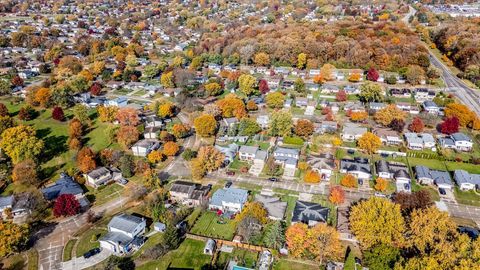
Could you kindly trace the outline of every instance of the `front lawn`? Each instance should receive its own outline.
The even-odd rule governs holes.
[[[100,247],[99,238],[107,233],[106,229],[95,228],[91,228],[81,235],[79,239],[78,238],[78,243],[76,249],[76,255],[77,257],[81,256],[85,253],[94,248],[96,248]],[[95,235],[97,239],[97,240],[93,241],[92,236]]]
[[[72,254],[73,248],[77,240],[75,239],[70,239],[65,246],[63,252],[63,262],[68,261],[72,259]]]
[[[106,186],[102,186],[96,189],[92,187],[88,186],[87,187],[88,191],[86,194],[87,197],[90,202],[96,205],[100,205],[105,203],[118,197],[122,194],[124,188],[120,185],[114,183]]]
[[[242,169],[240,168],[245,167],[249,168],[250,166],[247,162],[241,161],[237,158],[235,158],[229,165],[229,169],[234,170],[236,171]]]
[[[216,212],[206,212],[201,216],[200,216],[191,230],[191,233],[195,234],[200,235],[229,240],[233,239],[235,231],[235,223],[231,220],[225,218],[223,221],[226,224],[221,224],[221,218],[217,216]]]
[[[318,266],[314,266],[309,264],[305,264],[300,262],[292,261],[285,259],[284,259],[275,260],[272,270],[295,270],[314,269],[318,269]]]
[[[412,167],[419,165],[425,166],[431,169],[440,170],[445,171],[446,169],[445,163],[442,161],[435,159],[426,159],[420,158],[408,157],[409,165]]]
[[[463,204],[476,206],[480,206],[480,195],[479,195],[473,191],[464,191],[460,190],[457,186],[454,189],[454,194],[456,199],[458,203]]]
[[[480,174],[480,165],[470,164],[471,163],[453,162],[445,162],[445,164],[446,166],[449,171],[460,170],[464,170],[470,173],[476,174]]]

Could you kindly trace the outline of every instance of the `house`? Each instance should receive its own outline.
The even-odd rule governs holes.
[[[215,148],[219,151],[225,155],[224,163],[227,164],[233,162],[238,151],[238,145],[234,143],[232,143],[227,146],[223,147],[223,146],[216,145]]]
[[[147,139],[153,140],[157,139],[160,133],[161,129],[162,128],[156,127],[146,127],[143,134],[144,138]]]
[[[84,176],[86,180],[86,184],[96,188],[100,186],[105,185],[111,182],[115,181],[119,181],[124,178],[123,177],[121,173],[118,169],[114,168],[99,167],[85,174],[84,175]]]
[[[271,269],[271,265],[273,262],[273,258],[271,252],[268,250],[263,250],[260,254],[258,262],[258,270],[267,270]]]
[[[184,205],[197,206],[201,205],[207,201],[207,196],[210,189],[208,186],[203,186],[200,184],[191,182],[183,181],[175,181],[171,187],[169,192],[171,200],[175,202],[180,203]]]
[[[145,117],[145,127],[148,128],[152,127],[161,128],[163,125],[163,121],[159,117],[154,115],[150,115],[150,116]]]
[[[455,170],[454,173],[454,179],[460,189],[465,191],[468,190],[476,190],[480,188],[480,174],[473,174],[466,172],[468,171],[460,170]]]
[[[438,115],[440,111],[440,107],[434,102],[429,100],[427,100],[422,103],[422,105],[423,109],[430,114]]]
[[[350,174],[356,177],[358,181],[359,186],[368,186],[368,182],[372,176],[370,162],[367,158],[355,158],[353,159],[342,159],[340,162],[340,172],[346,174]]]
[[[381,178],[386,179],[390,179],[394,180],[397,188],[397,192],[411,192],[411,182],[410,184],[411,178],[407,167],[405,164],[397,162],[388,162],[385,160],[381,160],[376,162],[376,169],[377,175]]]
[[[127,106],[128,102],[128,99],[125,97],[117,97],[119,98],[111,99],[107,100],[106,103],[107,106],[113,106],[121,108]]]
[[[351,241],[356,242],[356,240],[353,234],[350,229],[349,216],[349,207],[338,207],[337,212],[337,231],[339,232],[340,236],[340,240],[347,241]]]
[[[239,154],[239,159],[243,161],[246,161],[253,162],[253,165],[249,168],[249,173],[257,176],[261,173],[265,164],[266,158],[267,160],[268,152],[266,151],[260,150],[258,146],[245,146],[245,145],[240,147]]]
[[[458,132],[450,135],[444,138],[439,138],[439,143],[441,147],[455,149],[459,151],[471,151],[473,148],[473,143],[472,139],[465,134],[460,132]]]
[[[269,124],[269,122],[270,120],[268,115],[266,113],[265,115],[261,115],[257,116],[256,121],[262,129],[267,129]]]
[[[357,102],[347,102],[344,107],[344,111],[349,112],[366,112],[365,108],[361,103]]]
[[[259,149],[259,147],[257,146],[250,146],[242,145],[239,150],[238,153],[239,155],[239,159],[242,161],[253,161],[257,152]]]
[[[445,171],[433,170],[428,168],[424,166],[417,165],[415,168],[416,177],[419,183],[426,185],[431,185],[436,184],[439,188],[450,189],[453,187],[453,183],[452,183],[449,172]]]
[[[248,198],[248,191],[246,190],[235,188],[224,188],[216,191],[212,196],[209,205],[209,210],[220,210],[225,213],[231,213],[235,214],[241,211]]]
[[[311,169],[315,171],[321,175],[321,179],[324,180],[329,180],[332,174],[335,169],[335,160],[333,155],[329,154],[321,154],[317,155],[313,154],[311,154],[307,156],[307,163]]]
[[[256,195],[255,196],[255,201],[261,203],[268,213],[268,218],[274,220],[283,220],[285,216],[285,214],[287,207],[287,202],[284,202],[280,200],[280,198],[274,196],[270,196],[258,194]]]
[[[412,93],[412,91],[410,89],[406,88],[399,89],[397,88],[391,88],[393,89],[389,89],[390,95],[395,97],[402,98],[407,98],[411,97]]]
[[[396,131],[390,129],[382,128],[378,128],[373,130],[373,133],[380,138],[381,142],[385,145],[401,145],[403,142],[402,138],[400,137]]]
[[[313,78],[314,77],[318,75],[320,75],[320,69],[310,69],[309,72],[309,77]]]
[[[309,102],[308,100],[307,106],[306,106],[304,114],[309,116],[313,116],[315,111],[316,105],[317,105],[315,101],[311,100]],[[333,108],[332,111],[333,113]],[[338,110],[337,111],[338,113]]]
[[[306,107],[308,104],[308,99],[304,97],[296,97],[295,100],[295,105],[298,107]]]
[[[0,196],[0,217],[8,218],[5,215],[5,210],[10,209],[12,209],[14,204],[14,196],[12,195],[8,196],[4,196],[6,197]]]
[[[337,93],[339,91],[339,87],[335,85],[331,84],[323,84],[321,87],[321,93],[324,94],[330,94]]]
[[[414,97],[416,102],[418,103],[422,103],[425,101],[434,99],[436,95],[436,92],[432,90],[430,90],[426,88],[416,88],[414,91]]]
[[[320,204],[297,200],[293,213],[291,223],[294,224],[300,222],[306,224],[311,227],[321,222],[326,223],[327,222],[330,210],[329,208],[321,206]]]
[[[346,123],[344,127],[343,128],[341,135],[342,140],[347,141],[353,141],[357,140],[364,134],[368,131],[366,127],[363,127],[359,125],[351,123]]]
[[[99,239],[100,247],[109,250],[118,255],[128,254],[134,250],[138,250],[142,246],[144,242],[143,234],[145,234],[146,220],[143,218],[123,213],[113,217],[107,226],[108,232]]]
[[[322,133],[320,134],[329,133],[334,133],[338,130],[338,126],[337,122],[333,121],[322,121],[319,123],[314,123],[314,128],[316,133]]]
[[[267,78],[266,81],[268,86],[270,90],[274,91],[278,89],[280,85],[280,79],[278,78]]]
[[[343,89],[347,94],[348,95],[360,94],[360,88],[358,86],[354,85],[345,85]]]
[[[160,147],[160,143],[158,140],[154,139],[144,139],[135,143],[131,148],[132,151],[134,156],[146,157],[149,153],[153,151],[158,149]]]
[[[203,253],[209,255],[213,255],[215,252],[216,244],[215,240],[209,238],[206,242]]]
[[[46,187],[41,190],[45,199],[51,201],[56,200],[60,196],[66,194],[70,194],[74,196],[79,201],[81,206],[88,206],[88,200],[84,196],[84,191],[80,185],[71,177],[65,173],[61,173],[59,179],[54,183]]]
[[[408,149],[416,150],[429,149],[433,151],[436,151],[435,145],[435,141],[434,136],[428,133],[419,133],[421,134],[413,133],[405,133],[404,136],[406,140]]]
[[[229,118],[224,118],[222,122],[221,121],[221,125],[228,128],[229,129],[233,127],[240,122],[239,121],[236,117],[231,117]]]
[[[386,107],[386,104],[385,103],[371,102],[369,105],[369,110],[374,111],[375,111],[375,112],[380,110]]]
[[[284,167],[291,167],[296,168],[297,162],[299,158],[299,151],[298,149],[279,147],[277,147],[273,153],[274,159],[275,157],[275,162],[280,164]]]

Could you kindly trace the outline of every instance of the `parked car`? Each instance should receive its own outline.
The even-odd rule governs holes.
[[[233,171],[228,171],[225,173],[229,176],[234,176],[235,174],[235,172]]]
[[[87,259],[99,253],[100,253],[100,248],[95,248],[93,249],[92,249],[87,252],[82,256],[86,259]]]
[[[225,184],[225,188],[230,188],[232,186],[233,182],[229,181]]]
[[[446,193],[445,189],[441,188],[439,188],[439,193],[442,195],[446,195]]]
[[[274,177],[268,178],[269,181],[275,182],[279,181],[279,179]]]
[[[379,192],[375,192],[374,196],[375,195],[377,197],[387,198],[388,197],[384,194]]]
[[[355,152],[356,151],[352,149],[348,149],[347,152],[348,154],[353,155]]]

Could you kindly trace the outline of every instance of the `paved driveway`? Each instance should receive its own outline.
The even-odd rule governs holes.
[[[112,253],[111,251],[106,249],[102,249],[100,253],[93,256],[87,259],[86,260],[83,256],[75,258],[71,260],[66,262],[62,262],[62,269],[69,270],[78,270],[87,268],[95,265],[103,261],[109,257]]]

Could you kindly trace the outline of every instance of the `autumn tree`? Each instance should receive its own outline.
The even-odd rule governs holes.
[[[13,76],[11,80],[11,84],[15,86],[23,86],[24,84],[24,80],[20,77],[18,75],[14,75],[16,76]]]
[[[53,209],[53,213],[55,217],[66,216],[72,216],[78,214],[80,210],[80,204],[73,194],[61,194],[56,200]]]
[[[166,142],[163,147],[163,153],[168,156],[174,156],[179,152],[180,148],[175,142],[169,141],[170,142]]]
[[[457,117],[453,116],[451,117],[447,117],[440,125],[440,130],[443,134],[447,134],[449,135],[455,133],[459,131],[459,120]]]
[[[359,202],[359,203],[351,208],[350,215],[350,228],[360,243],[363,248],[368,249],[376,245],[383,244],[397,247],[401,247],[404,243],[404,239],[405,223],[400,210],[400,206],[386,199],[377,197],[370,197],[368,200]]]
[[[167,72],[162,73],[161,78],[161,84],[166,88],[174,88],[175,86],[173,76],[173,72],[171,71]]]
[[[473,112],[465,105],[457,103],[451,103],[445,106],[445,116],[448,117],[454,117],[458,118],[461,127],[466,127],[472,124],[472,123],[477,117],[474,112]]]
[[[313,134],[314,130],[314,126],[312,122],[310,120],[306,119],[299,119],[296,124],[294,130],[295,130],[295,134],[302,137],[307,137]]]
[[[29,239],[29,231],[28,224],[17,224],[10,221],[0,221],[0,239],[3,239],[0,243],[0,257],[5,258],[11,254],[18,253],[27,243]]]
[[[208,114],[203,114],[195,119],[194,121],[194,125],[196,133],[202,137],[209,137],[214,135],[216,131],[217,126],[217,122],[213,116]]]
[[[212,115],[215,119],[219,119],[222,114],[222,111],[218,105],[214,103],[209,103],[211,104],[207,104],[204,108],[203,113],[206,114]]]
[[[159,107],[158,112],[158,116],[162,118],[168,118],[173,117],[175,111],[175,107],[173,103],[167,102],[168,103],[161,104]]]
[[[268,87],[268,83],[265,79],[261,79],[260,81],[259,79],[259,83],[258,88],[259,86],[259,91],[263,94],[267,94],[270,90],[269,85]]]
[[[199,149],[196,158],[192,160],[191,164],[192,172],[192,177],[195,179],[200,179],[204,177],[207,172],[211,172],[217,170],[223,164],[225,159],[225,155],[212,146],[204,146]]]
[[[254,218],[256,220],[261,224],[263,225],[267,223],[268,221],[268,213],[267,211],[260,202],[247,202],[244,206],[241,212],[235,216],[235,222],[239,222],[248,217]]]
[[[90,86],[89,90],[91,95],[96,96],[97,96],[101,95],[102,91],[102,86],[98,83],[94,83]]]
[[[336,79],[335,78],[334,74],[335,68],[333,65],[329,64],[324,64],[321,69],[320,72],[320,77],[324,80],[328,81],[332,81]]]
[[[336,101],[341,102],[342,102],[346,101],[348,97],[346,91],[344,90],[339,90],[336,94]]]
[[[220,100],[216,103],[221,110],[222,112],[222,116],[226,118],[233,117],[237,117],[235,118],[240,119],[246,115],[246,110],[244,102],[234,94],[228,94],[224,98]]]
[[[422,189],[422,190],[410,193],[402,192],[396,193],[392,200],[396,203],[400,205],[402,212],[405,216],[409,216],[413,210],[418,209],[424,209],[429,207],[433,205],[433,201],[430,194],[427,189]]]
[[[340,186],[335,186],[331,188],[330,191],[329,201],[334,204],[338,205],[344,203],[345,199],[345,193],[342,187]]]
[[[243,118],[240,122],[238,126],[238,134],[241,136],[253,136],[261,131],[261,128],[259,124],[254,120],[250,118]]]
[[[400,248],[394,247],[387,245],[381,244],[376,246],[364,252],[364,257],[365,261],[371,270],[375,270],[394,269],[395,263],[399,261],[401,257]]]
[[[138,141],[139,137],[139,132],[137,128],[133,126],[121,126],[118,130],[116,134],[117,142],[125,149],[129,149],[134,143]]]
[[[190,131],[190,127],[186,125],[181,123],[178,123],[173,125],[172,130],[173,135],[177,138],[182,138],[186,137],[189,133]]]
[[[361,101],[366,102],[379,102],[383,101],[383,90],[380,84],[375,83],[371,82],[367,82],[363,84],[362,84],[360,88],[360,92],[359,96]]]
[[[346,174],[346,175],[342,177],[341,182],[340,182],[342,186],[350,188],[358,187],[357,186],[358,183],[356,177],[351,174]]]
[[[348,78],[349,81],[352,82],[359,82],[361,78],[362,75],[359,73],[356,72],[351,74],[350,75]]]
[[[116,115],[118,111],[118,107],[112,106],[98,106],[97,109],[100,121],[105,122],[112,122],[116,119]]]
[[[406,112],[405,112],[401,110],[394,104],[390,104],[376,112],[374,118],[376,122],[381,124],[384,126],[388,126],[395,119],[400,120],[404,120],[406,116]]]
[[[263,239],[263,243],[264,243],[266,247],[278,250],[279,249],[284,246],[285,240],[285,229],[284,222],[279,220],[275,221],[266,227]]]
[[[65,118],[63,110],[61,107],[54,107],[52,111],[52,118],[58,121],[63,121]]]
[[[2,103],[0,103],[0,117],[9,116],[9,112],[7,107]]]
[[[271,114],[269,126],[269,134],[272,136],[288,136],[292,133],[293,122],[291,113],[287,111],[276,111]]]
[[[304,180],[307,183],[319,183],[321,181],[321,177],[319,173],[313,170],[309,170],[305,173]]]
[[[0,116],[0,135],[7,129],[12,127],[15,126],[15,123],[12,117],[5,115],[7,116]]]
[[[368,132],[364,134],[359,138],[357,143],[360,149],[364,150],[366,153],[371,154],[375,153],[380,147],[382,143],[379,137],[374,134],[370,132]]]
[[[41,106],[45,108],[49,106],[51,99],[51,92],[49,88],[45,88],[43,87],[35,91],[34,97],[34,101],[40,105]]]
[[[14,182],[18,182],[24,184],[32,185],[36,185],[38,180],[38,170],[37,165],[33,160],[29,159],[28,159],[21,162],[17,163],[14,167],[12,171],[12,179]]]
[[[304,53],[300,53],[299,55],[298,53],[297,60],[297,68],[300,69],[304,69],[307,63],[307,55]]]
[[[249,96],[253,94],[255,91],[256,78],[251,75],[247,74],[242,74],[238,79],[239,87],[240,91],[242,91],[245,95]]]
[[[425,126],[421,118],[417,117],[415,117],[409,125],[408,127],[409,131],[419,133],[423,132]]]
[[[122,108],[118,110],[116,114],[116,118],[120,125],[125,126],[135,126],[139,124],[140,123],[140,119],[138,115],[138,111],[136,109],[125,107],[127,108]]]
[[[378,71],[374,68],[373,67],[369,69],[367,73],[367,80],[375,82],[379,79],[379,75]]]
[[[406,124],[404,120],[400,119],[393,119],[388,126],[389,127],[393,130],[398,132],[401,133],[403,132],[405,125]]]
[[[147,156],[148,161],[151,163],[157,163],[165,160],[166,159],[166,155],[163,152],[158,150],[153,150],[155,151],[151,151]]]
[[[95,160],[96,156],[94,152],[89,148],[88,147],[84,147],[79,151],[76,158],[77,162],[77,166],[81,172],[86,173],[96,168],[96,162]]]
[[[30,159],[34,160],[37,156],[41,154],[44,147],[44,142],[36,137],[36,132],[34,128],[30,126],[20,125],[21,126],[12,127],[7,129],[1,134],[0,138],[0,147],[4,153],[6,153],[12,160],[15,165],[23,160]]]
[[[210,96],[216,96],[222,93],[222,87],[219,83],[215,82],[211,82],[204,85],[205,89]]]
[[[266,104],[271,108],[283,108],[285,100],[285,96],[282,93],[278,92],[272,92],[268,94],[267,93],[265,100],[266,98]]]
[[[253,62],[258,66],[268,66],[270,63],[270,59],[269,55],[263,52],[258,52],[260,53],[255,54]]]
[[[368,113],[366,112],[353,112],[351,113],[350,114],[350,120],[356,122],[361,122],[365,121],[368,117]]]
[[[385,179],[380,177],[375,180],[375,187],[374,185],[375,190],[383,192],[386,191],[386,190],[388,186],[388,181]]]
[[[423,81],[421,80],[425,80],[425,73],[424,69],[417,65],[410,65],[405,73],[405,77],[407,82],[413,85],[418,84],[419,84]]]
[[[246,105],[246,109],[249,111],[256,111],[258,110],[258,106],[255,102],[254,100],[249,100]]]

